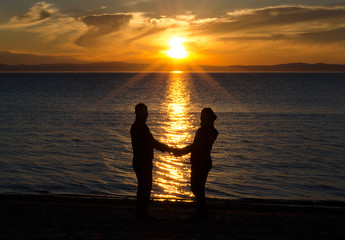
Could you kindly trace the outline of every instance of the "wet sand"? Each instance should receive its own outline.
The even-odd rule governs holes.
[[[155,219],[148,221],[139,221],[134,219],[135,203],[134,199],[124,199],[92,197],[53,196],[39,195],[0,195],[0,239],[97,239],[276,239],[345,239],[345,202],[313,202],[258,200],[208,200],[211,219],[207,221],[190,220],[195,211],[194,203],[186,202],[151,201],[150,214]]]

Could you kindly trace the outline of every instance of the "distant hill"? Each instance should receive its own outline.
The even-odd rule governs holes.
[[[345,71],[345,65],[335,64],[330,64],[318,63],[314,64],[300,63],[287,63],[289,64],[269,65],[247,65],[249,66],[242,65],[218,66],[203,66],[203,69],[207,71],[228,71],[232,72],[237,71],[243,72],[242,71],[248,72],[246,71],[253,72],[332,72],[336,71],[343,72]]]
[[[318,63],[314,64],[300,63],[293,63],[273,65],[239,65],[219,66],[203,65],[196,68],[192,66],[185,66],[181,65],[177,68],[170,65],[165,66],[160,69],[150,69],[148,64],[143,64],[119,62],[99,62],[95,63],[68,63],[50,64],[28,65],[14,65],[0,64],[0,71],[147,71],[145,70],[155,71],[159,70],[163,71],[182,70],[199,69],[207,71],[232,72],[345,72],[345,65],[335,64],[330,64]]]
[[[0,64],[0,71],[143,71],[150,65],[146,64],[133,64],[121,62],[98,62],[96,63],[66,63],[50,64],[28,65],[12,65]]]

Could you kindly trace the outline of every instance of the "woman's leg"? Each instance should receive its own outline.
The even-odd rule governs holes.
[[[203,168],[192,167],[191,178],[191,183],[192,191],[195,196],[197,207],[198,215],[201,216],[207,216],[208,212],[205,197],[205,186],[208,174],[210,168],[201,167]]]

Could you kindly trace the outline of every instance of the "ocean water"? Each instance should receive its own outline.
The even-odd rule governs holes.
[[[345,200],[345,73],[189,73],[173,72],[169,73],[0,73],[0,193],[65,194],[100,195],[130,197],[136,195],[136,179],[132,167],[132,151],[129,130],[134,120],[134,106],[141,101],[149,107],[148,125],[155,138],[172,146],[181,147],[192,142],[200,121],[200,112],[203,107],[211,107],[218,116],[216,124],[219,134],[212,151],[213,167],[209,174],[206,193],[208,197],[227,199],[247,198],[317,200]],[[178,157],[155,151],[152,196],[156,198],[191,199],[189,155]]]

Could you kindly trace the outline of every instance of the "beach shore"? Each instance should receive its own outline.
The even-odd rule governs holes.
[[[206,221],[195,220],[191,219],[195,211],[194,203],[179,201],[175,202],[169,201],[151,201],[150,212],[153,219],[149,221],[139,221],[134,219],[135,199],[123,199],[92,196],[87,197],[73,196],[27,195],[0,195],[0,239],[110,239],[276,239],[345,239],[345,204],[341,202],[315,202],[260,200],[224,200],[208,199],[210,215],[210,219]]]

